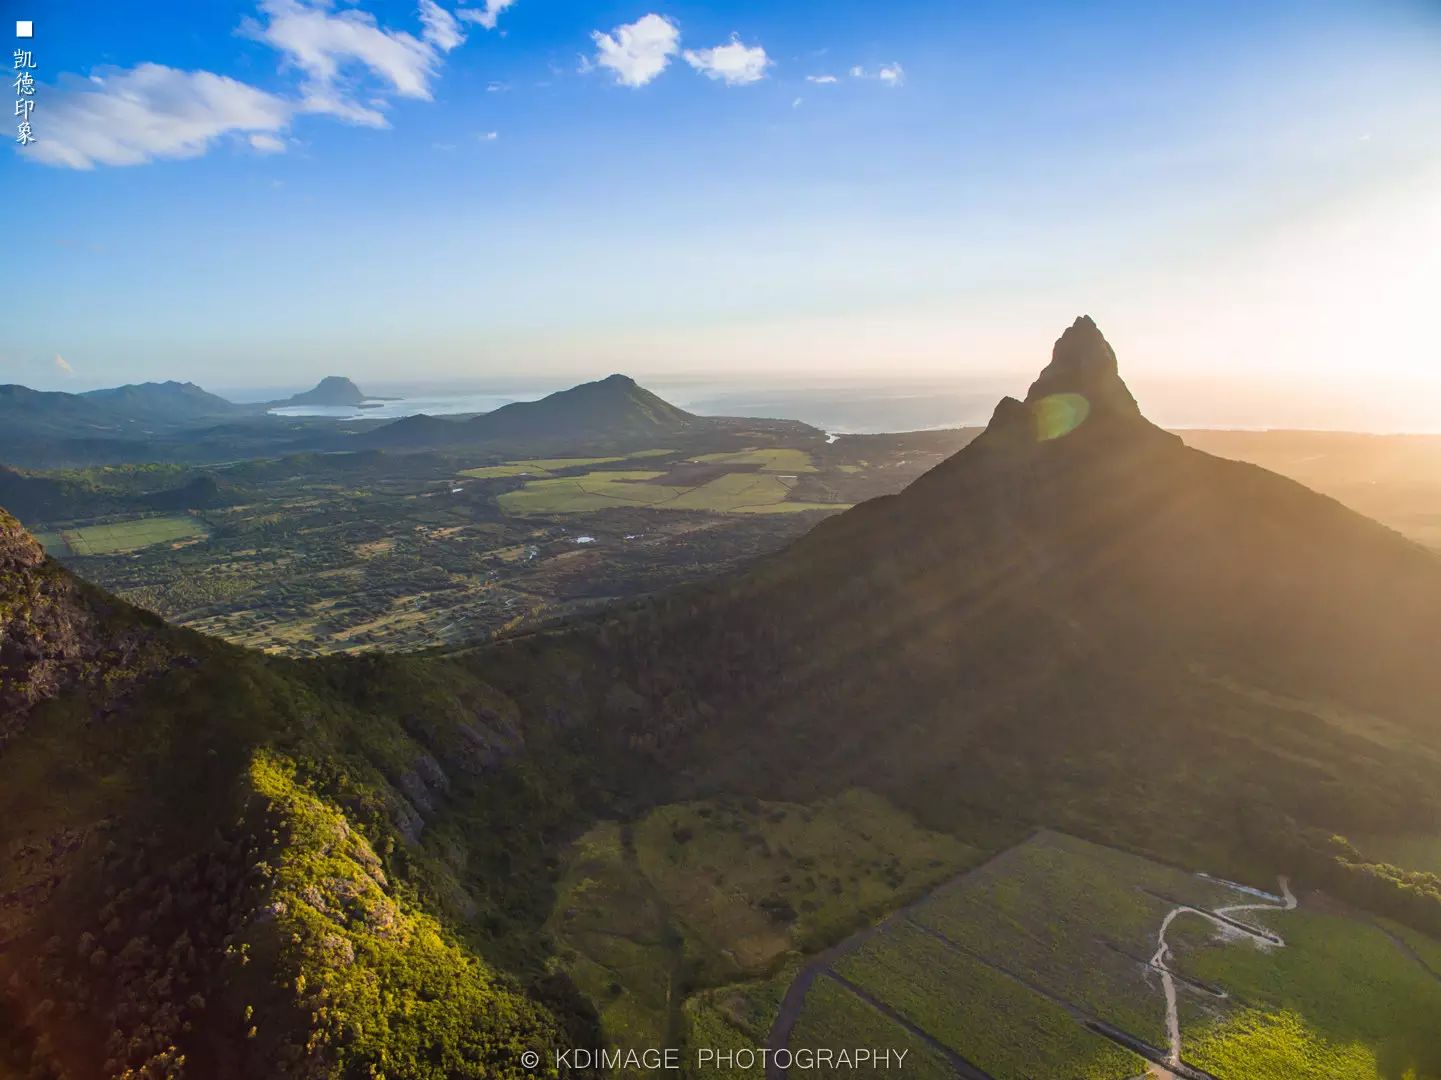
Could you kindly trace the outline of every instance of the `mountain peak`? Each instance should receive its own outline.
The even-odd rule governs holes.
[[[617,373],[611,375],[600,381],[600,385],[609,386],[608,387],[629,389],[638,385],[633,378],[623,374]]]
[[[1057,395],[1074,395],[1085,400],[1091,413],[1107,412],[1139,417],[1139,407],[1119,374],[1116,354],[1094,321],[1086,314],[1077,318],[1054,344],[1051,361],[1030,388],[1025,402],[1034,406],[1045,398]]]
[[[1084,429],[1085,439],[1108,432],[1130,438],[1163,434],[1169,440],[1176,439],[1147,421],[1119,373],[1116,354],[1092,318],[1084,315],[1077,318],[1054,344],[1051,360],[1033,383],[1023,401],[1007,397],[997,407],[987,429],[993,436],[987,442],[1032,445],[1049,442]]]
[[[311,390],[294,395],[285,403],[291,405],[316,405],[355,406],[369,399],[348,377],[333,375],[322,378]]]

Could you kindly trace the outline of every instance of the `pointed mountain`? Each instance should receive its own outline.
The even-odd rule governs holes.
[[[865,784],[937,822],[996,813],[1018,822],[1056,822],[1144,846],[1164,819],[1172,849],[1204,845],[1217,820],[1207,812],[1177,814],[1175,806],[1255,803],[1258,834],[1285,818],[1321,828],[1399,827],[1413,814],[1441,828],[1441,724],[1433,708],[1441,693],[1433,643],[1441,639],[1441,558],[1390,530],[1275,473],[1194,451],[1144,419],[1116,369],[1114,354],[1089,319],[1065,333],[1026,400],[1005,399],[985,433],[899,494],[872,500],[826,522],[737,582],[668,602],[668,620],[649,611],[636,625],[646,638],[675,642],[670,668],[648,655],[651,682],[696,687],[691,709],[669,722],[702,730],[677,739],[681,761],[710,784],[740,782],[789,791]],[[1329,811],[1318,811],[1318,789],[1337,793]]]

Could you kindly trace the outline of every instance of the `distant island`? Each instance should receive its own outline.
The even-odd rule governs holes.
[[[351,379],[341,376],[326,376],[313,389],[294,395],[285,401],[273,403],[279,407],[294,406],[337,406],[362,407],[365,402],[375,400],[361,391]]]

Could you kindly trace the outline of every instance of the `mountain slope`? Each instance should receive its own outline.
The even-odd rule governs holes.
[[[708,420],[686,412],[636,384],[633,379],[619,374],[559,391],[534,402],[514,402],[467,421],[449,421],[427,416],[407,417],[356,438],[367,447],[408,448],[501,444],[509,447],[578,446],[612,441],[632,447],[653,443],[669,434],[711,426]]]
[[[643,439],[683,429],[702,422],[699,418],[672,405],[626,376],[617,374],[604,379],[554,393],[535,402],[515,402],[469,421],[472,437],[487,440],[524,439],[550,439],[564,437],[601,435]]]
[[[449,792],[471,789],[528,740],[519,707],[449,661],[328,666],[281,663],[174,629],[79,582],[44,556],[10,517],[0,519],[0,851],[0,1076],[335,1077],[376,1074],[412,1077],[533,1075],[518,1062],[522,1049],[593,1040],[593,1015],[563,979],[520,981],[497,971],[436,916],[450,905],[476,916],[487,910],[419,840]],[[492,778],[467,806],[496,820],[524,801]],[[563,757],[547,722],[531,737],[537,753]],[[495,874],[483,840],[471,844],[474,873]],[[542,829],[556,811],[531,805],[524,819]],[[525,858],[508,863],[520,891]]]
[[[656,688],[644,720],[663,760],[714,785],[807,793],[854,782],[876,787],[935,826],[994,815],[1018,822],[1049,822],[1175,858],[1184,851],[1240,858],[1296,828],[1347,832],[1441,823],[1441,725],[1435,713],[1441,682],[1430,644],[1441,639],[1441,561],[1426,549],[1286,479],[1192,450],[1144,419],[1116,372],[1114,353],[1085,318],[1061,336],[1051,363],[1024,401],[1003,400],[984,435],[903,491],[832,518],[741,581],[668,600],[633,617],[625,669],[645,671]],[[678,686],[691,697],[676,708]]]

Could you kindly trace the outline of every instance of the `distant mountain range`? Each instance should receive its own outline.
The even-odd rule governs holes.
[[[706,795],[808,802],[861,786],[883,795],[930,828],[964,836],[1017,836],[1040,824],[1253,880],[1278,872],[1434,934],[1441,931],[1441,878],[1370,863],[1340,836],[1441,830],[1441,664],[1441,559],[1389,530],[1276,474],[1192,450],[1142,416],[1099,329],[1084,317],[1064,333],[1025,400],[1001,400],[985,433],[899,494],[859,504],[747,572],[483,647],[419,655],[280,660],[177,630],[73,577],[0,512],[0,852],[0,1063],[20,1062],[32,1075],[107,1075],[127,1069],[205,1077],[521,1075],[517,1049],[599,1044],[594,1007],[548,966],[542,923],[554,897],[561,852],[597,820],[634,820],[652,806]],[[519,412],[541,425],[602,407],[658,429],[695,422],[622,380],[604,380]]]
[[[724,428],[724,422],[698,417],[677,408],[622,374],[548,395],[536,402],[517,402],[463,421],[419,415],[350,431],[332,421],[276,416],[268,411],[281,406],[334,406],[360,408],[373,399],[346,377],[329,375],[311,389],[284,400],[239,406],[187,382],[148,383],[76,394],[34,391],[19,385],[0,386],[0,463],[31,468],[147,461],[204,461],[300,450],[384,449],[407,450],[492,445],[523,449],[610,441],[643,445],[670,433]]]

